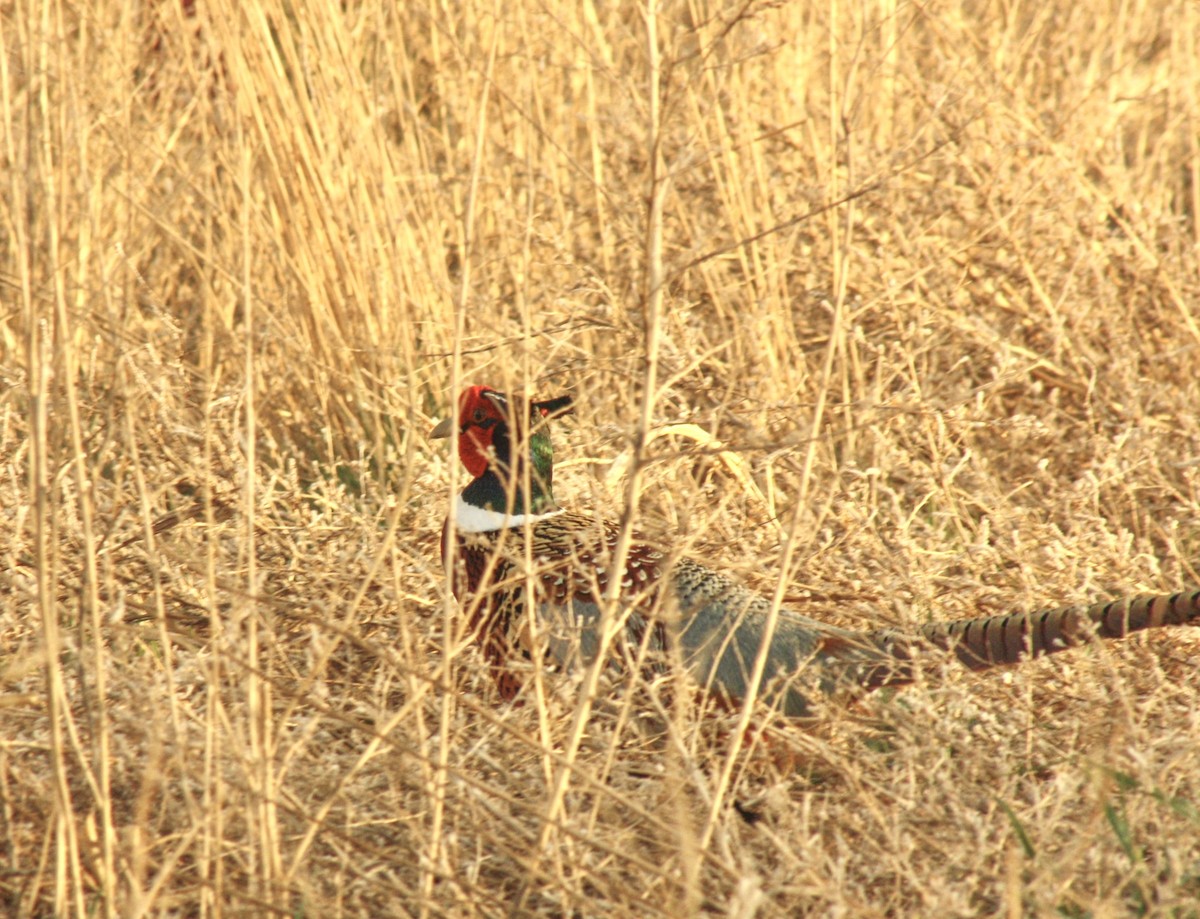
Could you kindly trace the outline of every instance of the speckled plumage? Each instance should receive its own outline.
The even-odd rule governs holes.
[[[564,513],[530,525],[480,534],[461,534],[456,548],[463,569],[454,591],[471,616],[467,627],[477,634],[504,698],[511,698],[519,688],[519,678],[507,666],[512,659],[527,660],[533,655],[525,612],[534,609],[547,655],[557,665],[568,669],[595,657],[602,598],[608,589],[611,571],[604,567],[616,547],[617,528],[587,516]],[[729,577],[685,558],[673,562],[664,576],[665,556],[644,542],[635,542],[628,553],[620,590],[619,615],[624,616],[626,649],[613,652],[634,658],[645,640],[648,674],[659,673],[673,641],[685,665],[702,686],[729,700],[743,699],[770,609],[770,602]],[[879,651],[867,645],[855,648],[862,636],[783,609],[776,623],[769,666],[760,690],[763,699],[795,715],[807,714],[809,702],[794,680],[826,669],[822,682],[828,689],[869,660],[883,662]],[[820,652],[825,642],[834,641],[845,651],[839,659],[822,660]],[[526,577],[526,538],[530,540],[531,577]]]
[[[554,414],[569,411],[569,398],[518,405],[487,387],[471,387],[460,396],[459,455],[475,477],[462,496],[503,514],[529,513],[528,522],[481,532],[456,531],[454,592],[468,616],[467,629],[478,638],[502,697],[511,699],[520,691],[527,662],[539,657],[568,670],[594,658],[599,645],[600,599],[607,593],[618,532],[612,524],[560,509],[552,494],[553,457],[546,421]],[[1056,652],[1098,638],[1118,638],[1147,628],[1200,622],[1200,591],[926,625],[907,633],[894,630],[850,631],[783,609],[777,616],[757,697],[793,717],[809,716],[814,692],[827,694],[842,688],[871,689],[910,681],[922,652],[932,647],[951,652],[971,670],[1013,663],[1027,657]],[[625,561],[615,614],[624,618],[619,641],[609,650],[615,662],[639,661],[648,677],[660,674],[676,654],[703,689],[733,703],[745,698],[771,610],[770,602],[729,577],[688,558],[672,559],[645,541],[634,540]],[[443,535],[443,558],[448,550],[452,522],[448,519]],[[445,422],[434,433],[449,435]]]

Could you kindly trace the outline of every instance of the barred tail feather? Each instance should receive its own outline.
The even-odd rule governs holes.
[[[927,624],[912,637],[891,629],[870,633],[868,641],[890,658],[890,663],[877,665],[862,674],[862,685],[869,689],[912,682],[916,659],[922,648],[932,647],[952,652],[963,665],[974,670],[1015,663],[1028,658],[1056,653],[1098,639],[1119,639],[1136,632],[1167,626],[1200,624],[1200,591],[1118,600],[1107,603]]]

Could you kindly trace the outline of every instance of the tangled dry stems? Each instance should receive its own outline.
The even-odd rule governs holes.
[[[793,607],[844,625],[896,624],[1173,588],[1198,581],[1198,253],[1199,13],[1185,2],[1085,8],[665,4],[657,17],[660,95],[650,106],[645,17],[636,6],[550,3],[415,8],[217,3],[9,7],[3,11],[3,311],[0,315],[0,791],[4,856],[0,900],[9,915],[767,915],[1190,914],[1200,893],[1200,741],[1194,635],[1168,633],[985,676],[957,673],[829,714],[818,727],[760,724],[722,792],[717,780],[731,737],[721,717],[678,705],[657,734],[615,706],[598,705],[578,752],[563,754],[578,698],[570,678],[550,680],[534,705],[500,709],[474,649],[455,641],[436,546],[453,467],[425,434],[460,379],[580,396],[577,417],[557,429],[560,498],[618,515],[649,361],[658,375],[652,424],[690,423],[744,461],[750,478],[680,429],[649,444],[639,526],[768,590],[784,575]],[[648,345],[646,279],[657,267],[666,281],[656,344]],[[664,190],[657,257],[646,224],[652,176]],[[558,774],[572,774],[553,826],[544,821]],[[778,569],[791,532],[795,565]]]

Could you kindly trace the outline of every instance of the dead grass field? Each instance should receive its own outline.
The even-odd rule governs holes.
[[[1200,8],[1188,0],[1087,3],[665,2],[652,17],[641,4],[553,0],[442,3],[16,2],[0,4],[0,910],[10,916],[1107,916],[1200,915],[1200,638],[1182,629],[978,676],[959,671],[828,713],[818,726],[772,725],[769,744],[736,751],[710,715],[681,709],[664,740],[597,702],[578,750],[567,741],[580,701],[569,678],[550,678],[536,705],[502,707],[473,647],[458,647],[436,540],[459,470],[428,432],[464,381],[578,397],[578,414],[556,426],[560,500],[617,518],[636,475],[640,526],[769,592],[783,575],[794,608],[848,626],[900,624],[1182,588],[1200,579]],[[636,433],[687,421],[730,448],[728,463],[687,436],[661,436],[638,454]]]

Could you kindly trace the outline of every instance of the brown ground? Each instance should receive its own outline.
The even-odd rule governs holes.
[[[783,571],[796,609],[845,625],[899,624],[1178,588],[1200,581],[1200,7],[1186,0],[1110,4],[664,3],[657,18],[621,2],[127,4],[0,4],[0,914],[18,916],[757,916],[1196,915],[1200,883],[1200,638],[1185,629],[978,676],[957,672],[829,714],[817,727],[777,725],[747,750],[681,703],[667,739],[639,734],[616,706],[598,705],[576,739],[577,687],[551,676],[532,705],[500,707],[474,648],[454,648],[436,535],[458,471],[427,432],[463,381],[578,396],[578,415],[557,427],[560,499],[617,518],[635,472],[642,526],[770,592]],[[694,423],[657,439],[632,463],[635,432]]]

